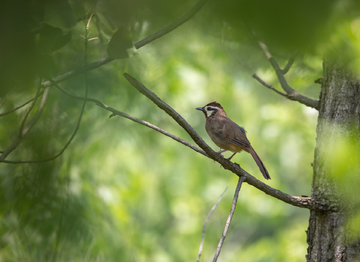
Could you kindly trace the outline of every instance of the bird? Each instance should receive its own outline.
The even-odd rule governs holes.
[[[211,139],[216,145],[222,149],[218,153],[220,154],[226,151],[234,152],[234,154],[229,157],[228,160],[231,160],[234,155],[239,152],[244,151],[251,154],[256,163],[265,179],[271,179],[269,174],[262,161],[253,148],[251,144],[246,135],[246,132],[244,128],[239,126],[228,117],[225,111],[222,106],[218,103],[214,101],[209,103],[205,106],[196,108],[196,110],[199,110],[203,112],[206,118],[205,128],[208,134]]]

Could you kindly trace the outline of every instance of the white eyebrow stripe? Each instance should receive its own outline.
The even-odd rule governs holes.
[[[220,108],[213,106],[208,106],[205,108],[209,108],[209,107],[213,109],[218,109],[219,111]]]

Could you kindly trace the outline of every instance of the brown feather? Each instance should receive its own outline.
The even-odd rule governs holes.
[[[270,176],[268,172],[263,163],[253,148],[251,147],[249,151],[248,151],[252,156],[259,168],[265,179],[270,179]]]
[[[215,102],[211,102],[202,108],[195,108],[204,112],[206,118],[206,122],[205,126],[206,130],[210,137],[213,142],[222,149],[231,151],[235,153],[229,158],[229,160],[237,153],[243,150],[251,154],[253,158],[258,166],[265,179],[270,179],[269,174],[260,158],[252,147],[250,142],[247,137],[245,130],[230,119],[227,115],[223,108],[219,103]]]

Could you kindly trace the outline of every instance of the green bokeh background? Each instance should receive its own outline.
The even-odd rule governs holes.
[[[211,260],[214,254],[228,215],[237,181],[237,177],[209,159],[150,129],[120,117],[109,118],[110,113],[88,102],[77,136],[62,156],[53,161],[39,164],[0,165],[0,235],[0,261],[195,261],[199,249],[203,224],[209,211],[227,186],[227,191],[207,224],[202,262]],[[214,100],[221,103],[230,118],[245,128],[249,139],[273,178],[265,183],[291,195],[311,195],[312,163],[315,146],[317,111],[282,97],[261,85],[251,75],[255,73],[279,89],[279,84],[265,57],[249,35],[240,41],[230,22],[215,34],[204,29],[204,21],[214,6],[210,5],[202,13],[167,35],[132,53],[131,58],[117,60],[87,73],[89,97],[98,99],[110,106],[158,126],[190,142],[191,138],[167,115],[132,87],[122,75],[126,72],[135,77],[183,116],[214,150],[218,150],[206,134],[204,115],[194,109]],[[219,261],[304,261],[306,252],[306,233],[309,211],[288,205],[244,184],[240,193],[237,207]],[[7,160],[28,160],[39,159],[56,154],[69,138],[81,109],[81,102],[65,95],[53,86],[47,106],[39,122]],[[347,34],[347,44],[355,48],[360,36],[351,26],[359,20],[354,19],[337,25],[337,31],[327,35],[334,43],[318,42],[311,51],[301,52],[287,77],[288,82],[299,92],[315,99],[319,97],[320,86],[313,81],[322,76],[322,51],[338,46],[339,39]],[[49,74],[57,76],[84,64],[83,23],[74,21],[71,41],[64,47],[49,56]],[[40,79],[35,78],[8,92],[0,109],[4,112],[32,97],[36,90],[27,86],[36,86]],[[22,109],[1,118],[0,130],[0,150],[4,150],[16,136],[18,123],[26,110]],[[132,28],[133,42],[139,41],[175,19],[164,15],[163,20],[150,23],[142,21]],[[232,159],[247,171],[261,180],[261,174],[250,155],[242,152]],[[88,61],[92,62],[106,56],[106,45],[96,38],[88,44]],[[80,96],[84,95],[84,74],[60,84],[66,90]],[[290,43],[284,52],[280,49],[272,49],[282,68],[295,50]],[[99,36],[95,18],[90,24],[89,38]],[[192,6],[190,2],[182,8],[183,13]]]

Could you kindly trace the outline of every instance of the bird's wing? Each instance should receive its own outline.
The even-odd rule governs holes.
[[[229,137],[229,141],[233,144],[242,148],[247,151],[247,150],[251,145],[249,141],[246,136],[246,132],[245,129],[239,126],[236,126],[239,128],[234,128]]]

